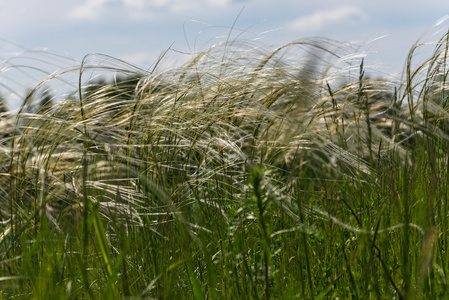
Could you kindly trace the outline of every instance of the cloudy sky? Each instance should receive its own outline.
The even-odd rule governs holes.
[[[150,67],[160,53],[169,47],[184,52],[197,52],[212,44],[223,40],[233,27],[232,36],[255,41],[269,47],[274,47],[293,40],[308,37],[325,37],[341,41],[363,41],[366,45],[360,50],[369,52],[365,62],[381,64],[386,73],[400,71],[405,61],[408,49],[434,24],[449,13],[449,2],[444,0],[351,1],[317,0],[312,1],[270,0],[66,0],[47,0],[43,1],[29,0],[0,0],[0,58],[3,62],[0,71],[0,84],[7,85],[12,78],[5,63],[20,51],[33,50],[42,50],[61,55],[61,61],[55,60],[54,68],[71,63],[76,64],[88,53],[104,53],[137,64],[145,68]],[[32,64],[39,60],[52,60],[52,58],[41,58],[35,53],[27,63]],[[435,34],[434,39],[439,38],[449,26],[446,21],[439,36]]]

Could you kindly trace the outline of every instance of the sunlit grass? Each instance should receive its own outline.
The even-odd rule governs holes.
[[[242,299],[361,299],[406,298],[439,299],[448,297],[447,273],[449,269],[447,207],[448,172],[447,85],[447,34],[436,44],[433,56],[416,67],[412,48],[402,82],[370,76],[366,71],[365,60],[361,54],[347,55],[343,44],[319,39],[300,40],[267,52],[253,44],[234,41],[212,47],[181,66],[163,71],[145,71],[108,56],[88,55],[77,69],[66,69],[51,75],[28,94],[17,114],[3,114],[0,160],[1,231],[0,236],[0,284],[3,298],[73,298]],[[43,93],[58,77],[77,73],[72,94],[62,98]],[[113,81],[99,82],[96,74],[116,74]],[[290,58],[296,50],[311,52],[314,56]],[[42,94],[45,101],[36,101]]]

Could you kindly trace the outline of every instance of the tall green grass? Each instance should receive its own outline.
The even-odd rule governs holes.
[[[234,41],[212,47],[181,66],[163,71],[144,71],[112,57],[87,55],[79,68],[62,71],[49,77],[29,93],[17,115],[2,115],[7,125],[2,134],[0,187],[1,215],[0,254],[0,289],[2,298],[99,299],[135,298],[186,299],[443,299],[449,297],[448,273],[448,151],[447,73],[448,33],[436,43],[432,56],[419,64],[413,62],[418,45],[411,50],[402,81],[372,77],[366,72],[366,60],[358,54],[348,56],[344,45],[326,40],[314,39],[299,40],[270,51],[264,51],[252,44]],[[78,74],[77,91],[60,101],[45,101],[35,109],[29,109],[33,99],[62,75]],[[113,73],[120,77],[109,83],[98,83],[96,73]],[[301,50],[315,55],[290,59],[291,54]]]

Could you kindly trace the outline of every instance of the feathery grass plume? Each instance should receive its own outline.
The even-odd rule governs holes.
[[[0,181],[1,221],[0,250],[3,276],[10,276],[16,285],[7,286],[13,295],[22,292],[42,296],[46,289],[54,297],[99,297],[210,298],[276,298],[351,297],[358,298],[407,297],[415,289],[423,295],[448,295],[444,274],[423,274],[448,267],[445,242],[437,237],[447,235],[447,158],[445,154],[446,36],[437,45],[432,58],[408,73],[403,84],[384,78],[369,77],[365,54],[352,54],[352,45],[323,39],[302,39],[268,51],[250,43],[234,41],[209,48],[177,68],[147,71],[110,56],[96,54],[86,56],[78,68],[68,68],[52,74],[29,93],[18,112],[12,129],[6,129],[0,150]],[[35,109],[27,109],[39,95],[45,95],[54,82],[69,75],[76,76],[73,93],[66,97],[56,97]],[[414,265],[416,257],[422,262]]]

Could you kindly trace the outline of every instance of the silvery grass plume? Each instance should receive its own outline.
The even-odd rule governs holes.
[[[382,124],[400,120],[391,85],[384,81],[363,79],[363,60],[353,63],[357,57],[343,56],[344,45],[325,40],[299,40],[267,53],[252,45],[236,43],[215,46],[199,55],[183,66],[163,72],[148,73],[114,58],[92,54],[85,58],[79,71],[79,91],[72,96],[32,113],[25,110],[33,95],[57,78],[60,74],[52,75],[29,94],[17,116],[10,156],[7,196],[15,206],[49,211],[52,204],[65,214],[86,204],[86,200],[96,203],[105,218],[111,220],[111,209],[118,215],[128,215],[133,223],[139,224],[139,214],[159,214],[170,208],[186,206],[194,191],[209,183],[237,186],[244,184],[246,170],[250,165],[263,164],[287,173],[292,177],[332,178],[337,173],[370,173],[370,163],[380,151],[385,152],[397,145],[392,124],[386,131]],[[361,70],[356,82],[338,86],[339,65],[344,65],[343,71]],[[100,85],[93,79],[97,70],[123,75],[125,79]],[[298,57],[295,64],[285,57],[298,49],[320,54],[315,56]],[[51,220],[54,224],[58,217],[52,216]],[[389,119],[390,113],[398,119]]]
[[[9,169],[2,178],[4,189],[2,198],[9,206],[4,212],[5,216],[25,213],[29,208],[37,213],[32,221],[38,224],[46,217],[50,225],[60,229],[60,221],[70,216],[77,218],[85,211],[97,209],[107,224],[122,224],[142,226],[142,216],[152,216],[151,229],[164,237],[163,227],[175,218],[194,229],[185,214],[199,198],[204,204],[219,209],[222,218],[227,219],[226,203],[242,194],[241,187],[246,185],[248,170],[257,165],[274,168],[287,187],[299,180],[334,180],[343,177],[371,177],[375,162],[394,150],[405,158],[407,149],[404,144],[411,134],[412,123],[407,118],[393,83],[382,79],[369,79],[365,73],[363,55],[346,55],[351,46],[324,39],[306,39],[293,42],[268,52],[252,44],[235,41],[210,48],[180,67],[162,71],[146,71],[114,58],[98,54],[86,56],[78,70],[66,69],[50,76],[29,93],[17,115],[8,153],[4,156]],[[50,102],[34,112],[26,110],[33,97],[59,77],[78,71],[78,91],[63,100]],[[115,74],[111,84],[98,82],[97,75],[105,72]],[[220,199],[201,200],[210,188],[216,189]],[[295,57],[296,51],[304,54]]]
[[[244,288],[254,298],[284,295],[304,298],[343,294],[350,285],[355,299],[374,292],[376,297],[392,295],[402,298],[415,292],[413,276],[421,277],[416,283],[424,286],[431,267],[443,271],[433,260],[446,264],[443,251],[447,233],[447,35],[443,35],[430,58],[414,64],[417,45],[410,52],[403,81],[375,76],[367,56],[356,51],[352,45],[323,39],[302,39],[269,51],[250,42],[229,41],[206,50],[179,67],[163,70],[157,68],[159,61],[148,71],[109,56],[96,54],[86,56],[80,65],[53,73],[28,93],[19,111],[1,114],[0,159],[0,245],[5,274],[29,276],[30,280],[14,277],[1,280],[23,280],[17,286],[17,292],[40,290],[45,296],[50,288],[61,288],[60,295],[119,298],[119,294],[170,298],[187,295],[199,298],[241,295]],[[51,96],[52,85],[68,77],[76,78],[67,84],[74,92],[63,97]],[[420,273],[414,272],[410,257],[421,258]],[[443,285],[447,288],[444,272],[440,272]],[[200,281],[196,270],[205,271]],[[396,270],[398,257],[401,270]]]

